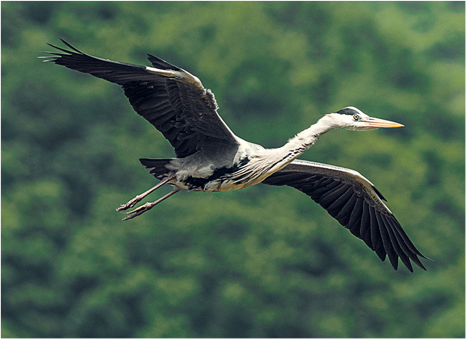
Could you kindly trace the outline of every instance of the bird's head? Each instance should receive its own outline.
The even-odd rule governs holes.
[[[325,118],[328,122],[334,128],[345,128],[349,130],[354,130],[358,131],[363,130],[368,130],[380,128],[390,128],[403,127],[404,125],[394,122],[381,119],[375,118],[370,117],[358,109],[352,106],[348,106],[334,113],[326,114]]]

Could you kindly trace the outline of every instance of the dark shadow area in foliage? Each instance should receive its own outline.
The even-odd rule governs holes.
[[[243,306],[234,306],[216,313],[212,314],[212,318],[210,322],[210,327],[209,332],[213,334],[207,334],[208,336],[215,335],[216,332],[220,335],[231,338],[235,337],[240,338],[249,337],[251,329],[253,326],[252,321],[253,315]],[[215,322],[217,325],[212,326]]]
[[[187,236],[180,237],[176,232],[165,230],[161,230],[157,236],[155,235],[150,237],[142,238],[132,237],[128,242],[126,248],[129,261],[133,265],[146,265],[160,272],[166,273],[170,273],[176,270],[166,265],[166,261],[170,256],[173,251],[193,246],[192,240]]]
[[[191,328],[200,336],[216,336],[209,333],[212,331],[211,326],[216,323],[217,316],[215,308],[216,301],[215,300],[219,292],[220,282],[221,278],[219,274],[215,274],[211,273],[204,273],[198,277],[198,281],[200,288],[200,293],[196,302],[188,306],[189,309],[193,315],[191,318]]]
[[[457,10],[461,11],[462,10],[466,10],[466,1],[464,0],[448,0],[449,5],[450,3],[450,8],[453,10],[457,11]]]
[[[356,22],[345,29],[342,33],[342,38],[349,43],[342,46],[344,50],[335,57],[341,64],[340,69],[342,72],[351,73],[351,72],[358,73],[363,72],[364,68],[364,64],[361,60],[361,52],[364,51],[369,52],[374,58],[379,58],[382,64],[389,57],[390,47],[385,41],[378,37],[375,26],[371,21],[367,22]]]
[[[214,232],[220,237],[224,237],[233,240],[239,240],[243,238],[246,233],[248,229],[248,226],[240,222],[235,221],[231,220],[233,221],[228,221],[220,224],[215,228]]]
[[[426,87],[429,83],[429,79],[425,75],[423,70],[418,67],[414,58],[414,53],[406,48],[403,48],[398,50],[389,50],[388,57],[391,57],[396,60],[396,66],[392,68],[387,68],[391,73],[386,75],[388,80],[389,81],[398,88],[402,90],[414,90],[412,89],[420,90]],[[386,63],[392,63],[388,59]],[[396,59],[392,57],[396,55]]]
[[[432,47],[428,53],[431,57],[438,60],[447,61],[451,61],[451,62],[466,58],[466,37],[461,33],[457,33],[452,35],[446,39]]]
[[[135,294],[116,294],[110,295],[108,304],[90,305],[79,308],[69,319],[67,331],[70,336],[81,337],[116,337],[120,338],[129,337],[134,333],[135,329],[142,327],[146,324],[145,316],[142,310],[142,305],[144,301],[144,296],[140,292]]]
[[[12,185],[12,184],[14,181],[15,176],[9,171],[2,169],[1,172],[1,185],[7,187],[8,185]]]
[[[376,152],[366,151],[362,157],[361,158],[361,162],[366,165],[361,165],[361,167],[369,166],[373,166],[377,167],[381,169],[386,169],[391,167],[393,162],[393,155],[388,153],[384,153]],[[382,178],[379,179],[382,180]]]
[[[378,315],[368,311],[367,309],[359,310],[353,310],[357,316],[359,320],[358,324],[357,324],[354,332],[356,337],[356,333],[360,333],[362,328],[366,328],[377,336],[381,336],[388,322]]]
[[[27,175],[20,178],[13,174],[4,172],[5,176],[2,180],[4,188],[11,187],[20,180],[46,177],[53,173],[61,179],[66,186],[65,193],[69,208],[79,215],[85,215],[89,210],[98,184],[118,182],[124,183],[123,170],[116,170],[115,157],[110,140],[101,131],[95,133],[91,130],[100,124],[111,130],[113,124],[118,124],[118,116],[128,113],[119,104],[123,102],[121,97],[115,100],[104,103],[100,100],[80,101],[78,99],[54,94],[53,88],[28,81],[24,81],[11,94],[15,99],[10,104],[9,112],[15,115],[15,119],[11,120],[7,119],[2,121],[2,143],[6,145],[21,140],[24,145],[31,144],[32,146],[19,155],[19,161],[25,166]],[[111,115],[107,116],[103,114],[108,108],[112,109]],[[114,172],[117,177],[113,176],[110,172]]]
[[[464,210],[460,209],[459,209],[454,205],[452,201],[445,199],[446,200],[441,200],[436,202],[433,208],[436,213],[445,215],[446,216],[453,219],[457,222],[459,229],[462,229],[462,225],[463,227],[465,222],[464,215]]]
[[[0,79],[4,77],[5,75],[6,77],[7,71],[5,67],[1,67],[0,65]]]
[[[415,13],[424,12],[428,10],[429,8],[424,0],[397,0],[398,6],[408,12]]]
[[[206,43],[212,41],[217,31],[215,25],[207,25],[203,27],[199,30],[200,37],[200,41],[203,43]]]
[[[336,254],[332,246],[322,241],[310,241],[308,244],[308,251],[312,253],[312,260],[304,257],[302,261],[298,261],[292,264],[286,264],[282,266],[282,271],[286,274],[291,271],[296,271],[312,277],[317,277],[329,274],[331,271],[342,267],[343,265],[341,261]]]
[[[436,153],[430,152],[428,152],[425,156],[425,160],[428,166],[426,179],[427,179],[426,185],[430,186],[434,187],[440,184],[441,180],[441,161]]]
[[[287,2],[289,3],[277,5],[276,8],[270,10],[276,21],[288,27],[302,26],[303,32],[308,38],[309,44],[311,46],[308,52],[310,59],[318,59],[328,56],[328,51],[321,39],[332,23],[329,15],[325,8],[317,4],[304,3],[300,4],[292,2]]]
[[[97,21],[110,21],[115,20],[118,15],[120,14],[118,8],[113,3],[109,2],[97,2],[89,4],[91,6],[78,6],[76,9],[76,14],[83,22],[88,23],[93,23]]]
[[[18,253],[13,255],[13,253],[3,258],[3,263],[14,271],[14,284],[23,284],[27,282],[35,282],[41,285],[45,285],[49,284],[51,279],[53,270],[52,263],[45,260],[29,260],[32,259]]]
[[[6,11],[0,10],[0,45],[8,47],[16,47],[17,39],[17,35],[22,25],[21,21],[14,15]]]
[[[290,338],[297,339],[311,339],[316,338],[312,334],[306,331],[301,327],[289,324],[278,324],[266,330],[266,339],[286,339]]]
[[[223,97],[223,104],[229,111],[234,112],[233,118],[237,121],[244,123],[251,119],[272,119],[277,116],[286,112],[283,100],[290,88],[286,86],[287,80],[285,77],[286,71],[289,66],[281,60],[272,57],[265,62],[261,60],[250,61],[241,65],[230,80],[230,84],[228,90]],[[264,93],[263,89],[266,83],[271,90],[270,92]]]
[[[430,16],[425,16],[425,18],[419,20],[419,22],[415,25],[412,27],[417,31],[422,33],[427,32],[428,32],[433,29],[434,29],[436,22],[432,21],[429,17]]]
[[[152,1],[146,3],[147,7],[144,9],[152,12],[154,13],[161,14],[163,14],[162,15],[171,13],[173,11],[173,7],[169,2],[163,1],[156,1],[152,2]],[[177,9],[181,10],[184,9],[188,9],[191,7],[181,4],[179,8]]]
[[[130,30],[136,34],[139,35],[145,35],[150,34],[149,31],[150,27],[145,21],[141,20],[136,16],[133,16],[131,19]]]
[[[84,295],[89,292],[97,288],[100,284],[98,276],[94,276],[81,274],[79,275],[74,275],[69,279],[68,283],[69,297],[70,301],[76,301]]]
[[[194,332],[202,337],[234,339],[251,338],[251,332],[254,325],[254,315],[246,307],[233,305],[225,306],[217,309],[215,305],[214,295],[205,300],[201,299],[187,309],[192,309],[192,313],[197,315],[191,318],[191,326]]]
[[[35,221],[28,222],[27,229],[18,230],[16,234],[18,238],[25,241],[32,240],[48,240],[57,250],[64,250],[68,244],[70,236],[70,228],[65,225],[59,228],[51,228],[46,225],[40,220],[44,212],[50,212],[51,209],[49,204],[44,202],[44,200],[34,199],[29,206],[29,210],[33,211],[37,217]]]
[[[427,319],[436,314],[437,314],[444,309],[448,307],[451,303],[451,298],[447,294],[440,292],[434,292],[413,303],[418,315],[423,319]]]
[[[328,104],[331,102],[331,98],[334,92],[335,86],[334,87],[335,80],[333,77],[327,76],[323,76],[312,89],[312,96],[315,101],[321,104]]]
[[[425,129],[429,131],[434,133],[439,137],[445,140],[453,140],[458,138],[462,133],[462,126],[456,122],[452,117],[447,116],[443,114],[441,109],[435,109],[434,107],[433,111],[439,113],[430,114],[426,116],[425,123]]]
[[[95,196],[93,190],[89,187],[85,181],[81,180],[77,180],[72,176],[65,176],[64,179],[67,184],[66,189],[69,190],[70,194],[67,194],[68,202],[71,211],[79,215],[84,215],[88,213],[92,209],[92,205],[94,201]]]
[[[256,113],[260,112],[263,114],[267,113],[268,117],[273,117],[283,112],[283,105],[280,99],[275,96],[269,95],[250,95],[242,95],[237,98],[238,99],[235,103],[235,99],[232,95],[224,99],[225,105],[237,112],[241,112],[240,116],[243,115],[242,121],[247,121],[249,117],[256,117]]]
[[[212,319],[212,312],[206,308],[202,301],[194,310],[193,308],[193,315],[191,318],[191,326],[195,333],[199,333],[200,337],[205,332],[207,325],[210,319]],[[204,302],[207,303],[207,301]]]
[[[22,0],[18,2],[20,2],[22,6],[22,11],[25,17],[35,23],[41,25],[47,25],[50,20],[61,8],[62,2],[59,2],[51,0],[43,0],[39,1],[31,0]]]
[[[41,145],[48,151],[52,151],[67,139],[77,139],[82,136],[83,130],[79,128],[79,122],[83,119],[82,114],[83,107],[77,103],[60,96],[52,95],[44,95],[44,93],[54,93],[53,89],[45,87],[34,82],[26,81],[18,86],[10,95],[16,99],[11,102],[11,109],[15,114],[15,121],[6,120],[2,125],[2,141],[7,141],[21,137],[29,139],[33,143]],[[66,112],[61,111],[66,108]],[[75,113],[69,114],[70,111]]]

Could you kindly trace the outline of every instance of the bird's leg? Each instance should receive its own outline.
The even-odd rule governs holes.
[[[174,190],[167,194],[161,198],[153,202],[148,202],[141,206],[131,211],[127,212],[128,216],[123,219],[124,220],[128,220],[140,215],[149,210],[159,203],[181,190],[181,188],[175,186]]]
[[[134,207],[134,206],[148,195],[172,179],[176,177],[176,173],[173,173],[168,176],[162,180],[156,185],[147,191],[139,195],[138,195],[127,203],[120,206],[117,210],[118,211],[126,210],[126,209]]]

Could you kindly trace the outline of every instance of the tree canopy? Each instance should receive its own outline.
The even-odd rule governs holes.
[[[464,2],[5,2],[1,2],[2,64],[2,337],[464,337],[465,262],[464,257],[465,17]],[[219,193],[182,192],[132,221],[120,221],[126,215],[114,209],[155,184],[155,180],[139,163],[138,158],[174,157],[173,150],[160,133],[134,112],[119,86],[36,59],[49,43],[60,45],[61,37],[84,52],[112,60],[149,65],[146,53],[153,54],[196,75],[216,95],[220,114],[237,136],[268,147],[277,147],[325,114],[352,105],[372,116],[402,123],[404,128],[357,133],[343,130],[329,132],[300,158],[356,169],[375,184],[416,246],[434,261],[423,261],[428,271],[391,267],[305,195],[291,188],[257,185],[240,191]]]

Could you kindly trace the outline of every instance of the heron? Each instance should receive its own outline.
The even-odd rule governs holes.
[[[140,162],[159,182],[153,187],[120,206],[116,211],[125,211],[134,207],[142,200],[163,185],[171,185],[173,190],[155,201],[146,203],[128,212],[124,220],[132,219],[148,211],[158,204],[181,190],[212,192],[238,190],[260,183],[275,186],[290,186],[309,196],[355,236],[361,239],[384,261],[387,255],[393,268],[398,269],[398,257],[409,271],[413,272],[411,261],[425,270],[419,257],[427,259],[415,246],[393,214],[384,203],[385,198],[370,181],[354,170],[331,165],[296,159],[317,142],[321,136],[331,130],[341,128],[355,131],[403,127],[402,124],[369,116],[353,106],[349,106],[332,113],[324,114],[317,122],[288,140],[282,147],[268,149],[240,138],[233,133],[218,114],[218,106],[212,91],[205,88],[197,77],[185,70],[150,54],[147,58],[153,66],[144,66],[99,58],[80,51],[67,42],[60,39],[69,49],[47,44],[57,50],[40,57],[45,62],[50,62],[103,79],[121,86],[133,109],[163,134],[173,147],[177,157],[160,159],[141,158]]]

